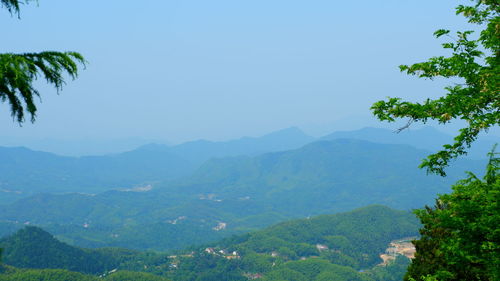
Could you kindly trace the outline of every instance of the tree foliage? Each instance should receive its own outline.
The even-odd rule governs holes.
[[[6,53],[0,54],[0,101],[9,103],[12,117],[20,124],[25,121],[25,110],[30,116],[31,123],[35,121],[37,108],[34,99],[41,96],[39,91],[33,87],[33,82],[41,76],[59,92],[65,83],[64,76],[65,74],[74,79],[78,76],[79,65],[85,66],[86,62],[82,55],[76,52],[64,52],[46,51],[38,53],[26,53],[20,54]],[[21,3],[27,3],[31,1],[22,2],[17,0],[0,0],[0,5],[6,8],[10,13],[19,15]]]
[[[500,160],[492,151],[484,180],[470,173],[468,178],[459,182],[454,186],[451,194],[441,195],[433,208],[429,207],[416,212],[424,226],[420,231],[422,236],[420,240],[414,242],[417,250],[415,258],[409,268],[407,273],[406,280],[421,280],[422,276],[426,276],[427,280],[500,280]]]
[[[457,32],[457,37],[454,41],[441,44],[444,48],[451,51],[451,56],[447,57],[443,56],[434,57],[425,62],[399,66],[402,72],[422,78],[432,79],[437,77],[458,79],[463,83],[445,87],[446,94],[439,98],[413,103],[397,98],[388,98],[388,100],[376,102],[371,108],[375,116],[382,121],[392,122],[399,118],[409,118],[408,125],[399,130],[406,128],[414,121],[425,123],[432,119],[444,124],[456,119],[461,119],[466,122],[466,126],[460,130],[453,143],[444,145],[442,150],[429,156],[422,162],[421,167],[425,167],[429,172],[446,175],[444,169],[451,160],[467,153],[467,150],[476,139],[480,133],[500,124],[500,77],[500,2],[496,0],[473,0],[474,5],[469,6],[461,5],[456,8],[456,13],[465,16],[471,24],[479,25],[482,30],[477,38],[472,38],[473,31]],[[449,36],[450,30],[440,29],[433,34],[437,37]]]
[[[395,98],[377,102],[372,107],[373,112],[380,120],[392,122],[399,118],[409,118],[408,124],[399,130],[407,128],[411,123],[417,121],[425,123],[432,119],[444,124],[456,119],[462,119],[466,124],[455,138],[454,143],[444,145],[442,150],[427,157],[420,165],[430,172],[446,176],[445,169],[451,160],[465,154],[480,133],[500,124],[500,96],[499,92],[500,54],[500,2],[496,0],[473,0],[474,5],[458,5],[456,12],[466,17],[470,23],[478,25],[481,30],[480,35],[473,40],[473,31],[457,32],[457,38],[441,45],[446,49],[451,51],[451,56],[434,57],[425,62],[400,66],[401,71],[422,78],[432,79],[437,77],[458,79],[461,83],[446,87],[446,95],[433,100],[428,99],[420,103],[414,103]],[[415,212],[423,224],[420,240],[414,242],[417,251],[405,277],[406,281],[483,280],[500,280],[500,198],[499,159],[492,150],[484,179],[480,179],[470,172],[467,179],[458,182],[453,188],[453,193],[439,196],[434,207],[426,207]],[[450,31],[442,29],[435,32],[436,37],[449,36]]]

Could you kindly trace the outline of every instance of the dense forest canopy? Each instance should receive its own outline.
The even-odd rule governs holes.
[[[471,173],[468,177],[454,185],[452,193],[439,196],[434,207],[428,207],[415,211],[424,226],[420,231],[421,239],[414,242],[417,250],[416,256],[409,268],[405,280],[419,280],[425,275],[428,281],[437,280],[500,280],[500,158],[492,152],[486,175],[481,179]]]

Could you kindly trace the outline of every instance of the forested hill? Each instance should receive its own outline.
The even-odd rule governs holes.
[[[212,280],[247,280],[251,277],[269,281],[286,280],[309,281],[313,280],[392,281],[401,280],[409,260],[400,255],[387,266],[378,266],[382,261],[380,257],[392,240],[418,236],[419,222],[410,212],[394,210],[383,206],[370,206],[349,212],[290,221],[276,225],[260,231],[232,237],[197,249],[187,255],[180,254],[169,258],[168,262],[151,271],[164,272],[172,279],[177,281]]]
[[[436,193],[448,191],[450,184],[461,178],[466,170],[476,171],[483,167],[483,161],[457,161],[450,170],[446,179],[432,175],[428,175],[417,167],[428,152],[407,145],[381,144],[360,140],[344,139],[330,141],[320,141],[309,144],[299,149],[281,152],[264,154],[256,157],[243,157],[214,159],[206,163],[192,176],[184,184],[182,191],[198,194],[212,194],[223,200],[242,198],[249,198],[253,201],[265,201],[273,204],[273,209],[295,215],[307,215],[320,213],[326,211],[343,211],[371,204],[381,204],[400,209],[411,209],[430,203]]]
[[[2,262],[12,266],[23,268],[56,269],[65,269],[85,273],[100,274],[118,267],[120,263],[136,255],[136,251],[121,249],[105,249],[91,250],[78,248],[59,241],[49,233],[40,228],[31,226],[27,226],[14,234],[0,240],[0,248],[3,248],[2,258]]]
[[[263,230],[227,239],[218,244],[220,247],[243,252],[270,253],[275,252],[279,255],[287,256],[290,260],[310,256],[319,256],[322,251],[316,245],[323,245],[330,250],[327,256],[333,263],[350,266],[358,270],[376,265],[381,262],[379,255],[384,252],[390,241],[406,237],[417,237],[420,224],[417,219],[412,213],[405,211],[399,211],[380,205],[374,205],[348,212],[330,215],[322,215],[305,219],[294,220],[278,224]]]

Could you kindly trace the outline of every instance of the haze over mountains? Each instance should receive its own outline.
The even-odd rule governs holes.
[[[11,192],[5,196],[19,198],[23,196],[40,192],[77,192],[94,193],[117,188],[128,188],[140,185],[146,185],[185,176],[192,172],[205,161],[213,157],[222,157],[240,155],[255,155],[261,153],[298,148],[314,139],[294,127],[269,134],[259,138],[242,138],[238,140],[224,142],[194,141],[171,147],[159,144],[151,144],[142,146],[132,151],[115,154],[100,156],[67,157],[45,152],[34,151],[21,147],[0,147],[0,190]],[[8,200],[0,200],[0,204]]]
[[[196,274],[210,274],[221,278],[208,280],[246,280],[247,272],[266,273],[266,280],[282,280],[282,276],[303,276],[296,280],[329,280],[335,276],[349,276],[353,280],[392,280],[390,269],[402,274],[408,262],[399,260],[393,267],[369,269],[370,277],[357,271],[376,265],[379,261],[378,255],[390,240],[416,234],[417,223],[407,212],[398,212],[381,206],[367,207],[347,216],[360,225],[336,221],[345,215],[327,215],[375,204],[379,204],[405,211],[431,204],[438,193],[446,193],[455,181],[464,177],[464,171],[481,172],[486,161],[467,157],[454,162],[446,178],[430,175],[417,168],[422,158],[452,138],[431,128],[396,134],[387,130],[368,128],[347,132],[336,132],[318,139],[308,136],[296,128],[289,128],[258,138],[246,138],[225,142],[195,141],[173,146],[148,144],[127,152],[100,156],[69,157],[17,147],[0,147],[0,236],[11,234],[27,225],[39,226],[53,234],[62,241],[74,246],[91,248],[118,247],[139,250],[171,251],[206,243],[248,254],[246,262],[252,265],[226,263],[227,258],[202,254],[182,261],[183,267],[173,273],[169,271],[172,264],[165,263],[165,256],[150,261],[157,268],[164,266],[174,280],[196,280]],[[27,239],[33,235],[44,241],[39,243],[68,254],[67,261],[82,261],[88,268],[81,270],[63,262],[63,268],[93,273],[119,263],[115,258],[135,259],[136,252],[117,250],[90,250],[70,247],[55,240],[42,230],[32,229]],[[128,264],[125,269],[144,270],[144,261],[154,256],[140,256],[139,264]],[[332,248],[339,246],[342,250],[318,252],[316,243],[324,243]],[[25,252],[17,255],[8,248],[7,260],[24,260]],[[282,264],[274,270],[272,252],[279,252]],[[307,268],[320,268],[329,276],[316,276]],[[487,152],[492,141],[480,143],[478,147]],[[263,231],[247,234],[278,223],[282,223]],[[219,277],[231,271],[230,279]],[[207,262],[219,264],[206,269]],[[233,235],[241,235],[234,238],[217,242]],[[304,254],[307,260],[297,260]],[[4,239],[3,243],[16,244]]]
[[[428,126],[416,130],[412,129],[406,129],[399,133],[390,130],[377,128],[367,127],[359,130],[351,131],[338,131],[320,138],[322,140],[330,140],[344,138],[360,139],[378,143],[395,144],[406,144],[414,147],[431,151],[436,151],[442,148],[442,145],[453,143],[453,138],[452,136],[439,131],[432,127]],[[494,144],[500,142],[500,137],[488,136],[479,138],[478,142],[475,142],[469,150],[467,157],[474,159],[484,159],[489,151],[490,152]]]
[[[133,150],[140,146],[149,143],[157,143],[169,145],[169,142],[164,140],[135,137],[115,139],[64,139],[42,138],[22,137],[0,136],[0,146],[9,147],[17,147],[22,146],[32,150],[49,152],[63,156],[71,156],[73,157],[102,155],[120,153]]]
[[[292,127],[257,138],[248,137],[226,142],[194,141],[172,146],[157,144],[144,145],[131,151],[115,154],[99,156],[67,157],[44,152],[33,151],[23,147],[0,147],[0,190],[4,195],[0,202],[10,202],[14,199],[41,192],[73,192],[96,193],[111,189],[139,187],[188,176],[209,159],[243,155],[252,156],[265,153],[295,149],[317,140],[305,134],[297,128]],[[450,142],[451,137],[429,127],[419,130],[405,131],[399,134],[383,129],[367,128],[355,131],[336,132],[318,139],[321,140],[332,140],[344,138],[365,140],[378,143],[397,144],[405,144],[435,152],[442,144]],[[482,159],[493,145],[494,140],[478,141],[470,153],[472,159]]]
[[[18,195],[24,199],[13,202],[13,198],[4,197],[4,206],[0,208],[0,233],[7,234],[27,223],[43,226],[66,241],[85,247],[124,246],[139,249],[163,249],[180,248],[196,243],[202,243],[264,227],[288,219],[350,210],[371,204],[382,204],[395,208],[407,210],[432,203],[437,193],[447,192],[451,184],[462,177],[467,169],[476,172],[483,168],[484,161],[465,159],[455,162],[445,178],[427,175],[416,167],[429,152],[408,145],[376,143],[362,140],[343,138],[310,142],[310,138],[296,129],[289,129],[257,139],[242,139],[226,143],[194,142],[172,147],[157,145],[144,146],[133,151],[109,156],[70,158],[18,148],[3,148],[3,158],[2,169],[9,172],[0,175],[4,189],[12,183],[25,184],[26,193]],[[421,135],[415,135],[411,140],[427,137],[436,131],[423,130]],[[265,149],[281,151],[258,154]],[[66,194],[35,194],[40,191]],[[117,187],[121,187],[122,191],[106,191]],[[375,129],[375,133],[386,134]]]

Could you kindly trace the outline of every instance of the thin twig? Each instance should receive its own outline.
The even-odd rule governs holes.
[[[411,118],[407,123],[407,124],[402,127],[397,129],[395,132],[395,133],[399,133],[406,129],[410,127],[411,125],[415,120],[416,119]]]

